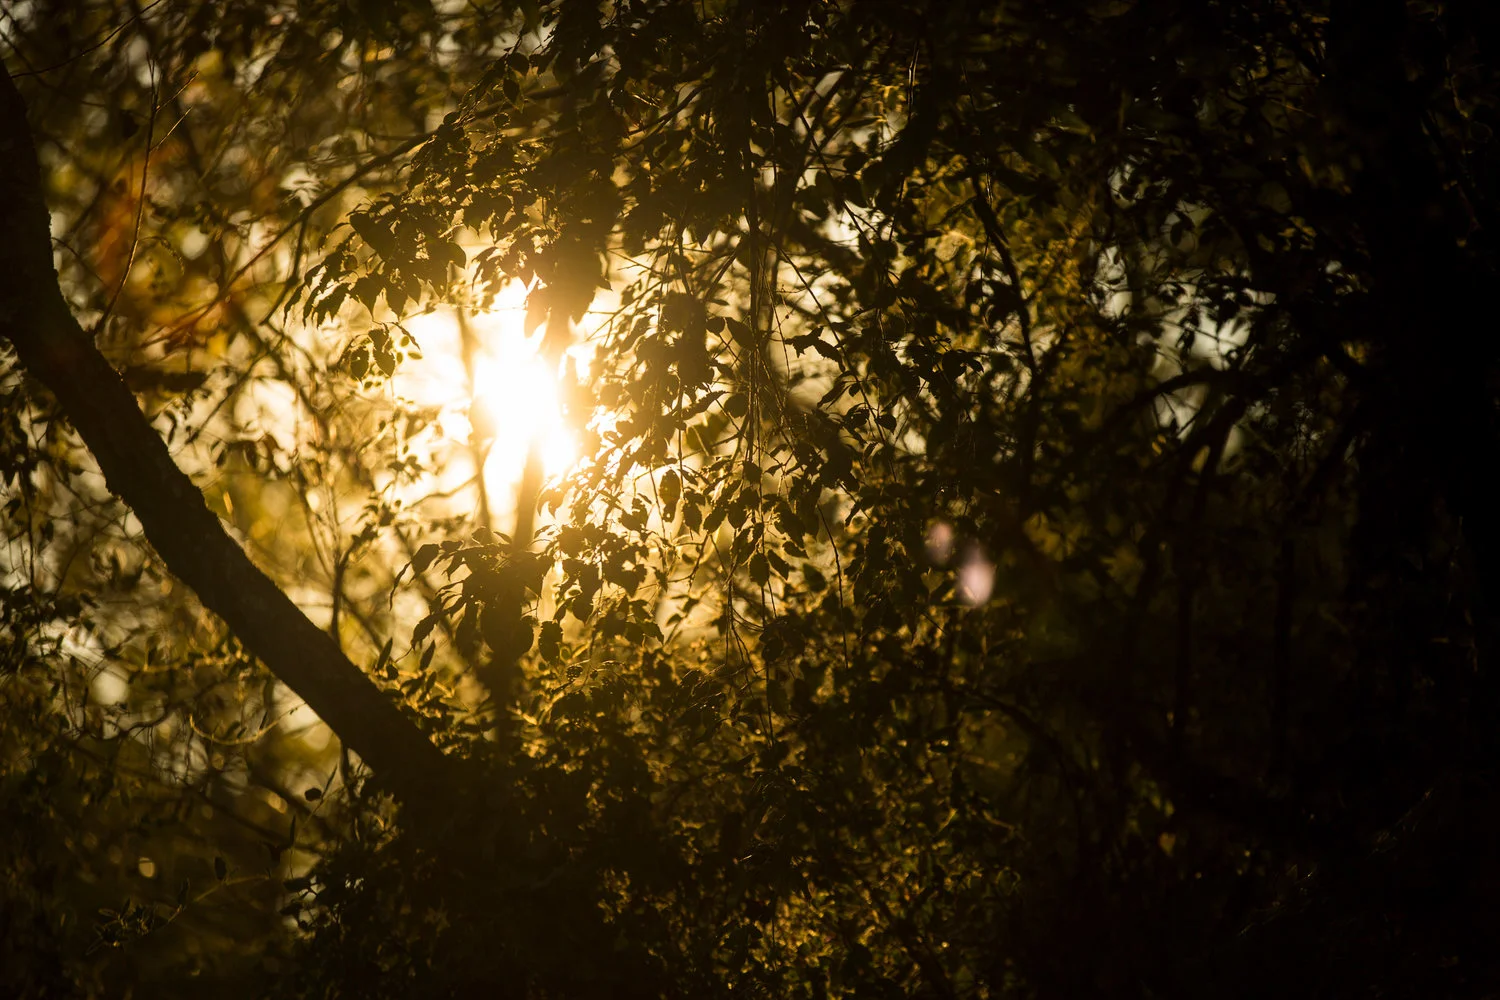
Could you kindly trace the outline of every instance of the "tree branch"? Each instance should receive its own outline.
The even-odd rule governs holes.
[[[49,220],[36,153],[25,118],[25,103],[8,73],[0,73],[0,221],[0,337],[12,343],[24,368],[51,391],[97,460],[110,489],[131,507],[168,569],[196,592],[203,604],[223,619],[250,651],[299,696],[404,799],[425,798],[442,785],[450,763],[427,738],[247,556],[204,503],[201,492],[172,459],[163,441],[143,416],[131,391],[78,324],[61,292],[53,263]]]

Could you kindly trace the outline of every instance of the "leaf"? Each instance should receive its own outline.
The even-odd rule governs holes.
[[[387,664],[391,663],[394,636],[386,640],[381,650],[376,664],[374,668],[375,673],[380,673]]]
[[[762,553],[756,552],[749,561],[748,571],[752,581],[761,586],[766,586],[769,581],[770,571],[767,557]]]
[[[560,646],[562,637],[562,628],[560,622],[553,620],[548,620],[541,625],[538,643],[538,650],[544,659],[550,662],[555,662],[560,658],[561,652]]]
[[[498,607],[486,607],[480,618],[481,634],[496,656],[503,661],[515,661],[531,649],[534,641],[534,620]]]
[[[384,288],[384,281],[379,275],[370,274],[357,279],[352,288],[353,297],[369,310],[373,311],[375,304]]]
[[[395,248],[395,241],[390,231],[364,212],[355,212],[350,217],[350,224],[364,241],[383,258],[390,258]]]
[[[727,513],[728,505],[721,502],[713,506],[703,524],[703,528],[710,533],[716,530],[723,521]]]
[[[663,508],[663,517],[665,521],[671,521],[675,516],[676,508],[681,495],[681,479],[675,469],[667,469],[662,475],[658,490],[658,496]]]
[[[441,610],[435,610],[420,620],[413,630],[412,637],[412,645],[418,645],[425,641],[440,621],[442,614]]]
[[[421,546],[412,556],[411,565],[414,572],[418,574],[425,572],[439,554],[440,550],[438,545],[434,543],[428,543]]]
[[[725,324],[733,340],[745,346],[752,346],[752,337],[750,328],[742,321],[729,317],[725,317]]]

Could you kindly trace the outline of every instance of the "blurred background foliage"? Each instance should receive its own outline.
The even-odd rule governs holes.
[[[1088,0],[524,3],[22,0],[0,14],[0,34],[40,152],[62,290],[193,480],[250,554],[451,757],[468,762],[463,792],[440,817],[402,808],[159,562],[50,397],[0,354],[0,747],[0,983],[11,996],[614,996],[1490,996],[1496,988],[1496,605],[1494,272],[1496,31],[1484,3]],[[527,336],[548,396],[577,448],[550,468],[535,428],[551,417],[484,403],[482,359]],[[525,457],[510,474],[484,474],[501,445]]]

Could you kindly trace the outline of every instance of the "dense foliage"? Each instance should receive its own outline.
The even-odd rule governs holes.
[[[370,773],[179,583],[101,480],[63,410],[11,355],[0,356],[0,471],[6,539],[0,570],[0,985],[19,996],[201,993],[339,996],[1487,996],[1497,987],[1496,702],[1496,342],[1485,327],[1496,264],[1496,27],[1485,3],[1086,0],[506,3],[28,0],[2,15],[7,56],[41,159],[63,293],[186,470],[253,557],[448,756],[453,769],[419,802]],[[507,433],[474,407],[467,435],[402,389],[423,364],[424,318],[482,314],[516,283],[584,457],[545,482],[534,452],[504,519],[483,490],[484,441]]]

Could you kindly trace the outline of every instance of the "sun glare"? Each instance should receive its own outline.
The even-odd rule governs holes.
[[[452,310],[438,310],[407,322],[422,351],[424,357],[397,370],[395,391],[420,405],[439,408],[438,425],[445,440],[470,447],[455,450],[437,472],[438,490],[455,490],[472,477],[472,444],[484,444],[484,482],[492,504],[502,505],[512,501],[532,447],[537,449],[545,477],[563,474],[579,459],[577,434],[564,417],[560,397],[559,374],[539,354],[540,334],[527,338],[524,328],[524,290],[516,284],[499,296],[494,309],[467,317],[474,344],[472,391],[464,362],[459,322]]]
[[[486,469],[487,475],[508,483],[520,478],[529,448],[538,447],[545,475],[561,474],[577,460],[577,443],[563,416],[558,395],[558,377],[536,353],[535,342],[517,338],[500,344],[501,351],[479,355],[475,364],[474,405],[494,434]]]

